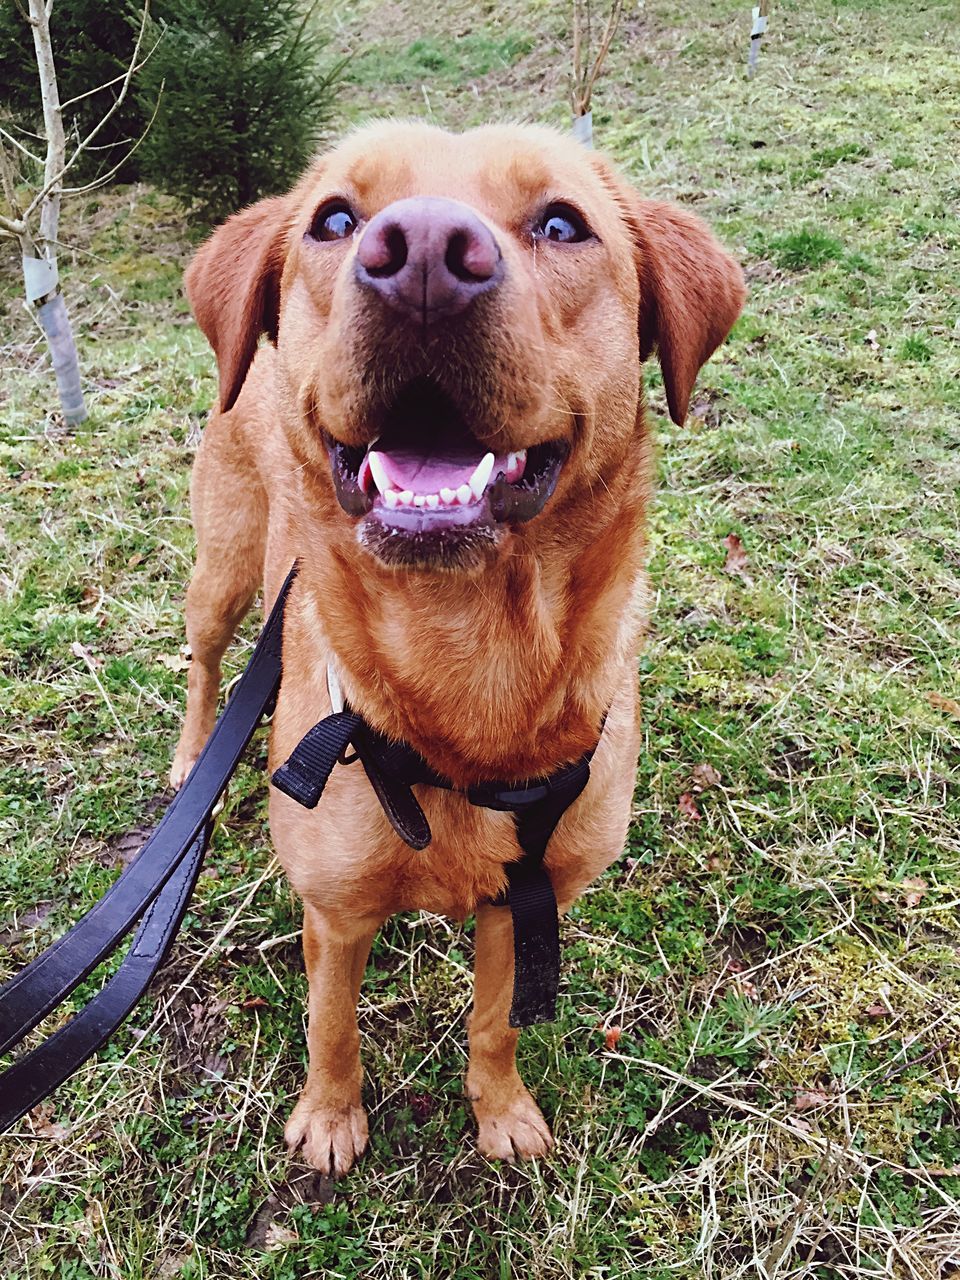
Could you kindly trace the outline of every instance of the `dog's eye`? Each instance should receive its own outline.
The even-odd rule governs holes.
[[[561,203],[553,203],[546,208],[535,225],[533,233],[535,237],[559,243],[577,243],[592,238],[592,234],[583,217],[571,206]]]
[[[357,228],[358,219],[345,201],[337,200],[325,203],[315,214],[309,233],[312,238],[322,241],[342,240],[350,237]]]

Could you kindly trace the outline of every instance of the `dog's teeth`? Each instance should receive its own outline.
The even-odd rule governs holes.
[[[469,484],[464,483],[460,485],[456,491],[456,497],[462,505],[469,505],[473,499],[473,492]]]
[[[398,504],[399,500],[399,496],[398,492],[392,489],[387,489],[383,494],[383,500],[388,508],[395,508]]]
[[[398,497],[400,504],[405,505],[411,505],[414,496],[413,491],[407,489],[399,492]]]
[[[525,470],[526,454],[526,450],[521,450],[516,452],[512,452],[507,455],[506,464],[506,478],[508,482],[513,482],[521,478]]]
[[[364,460],[379,492],[384,495],[390,486],[390,482],[385,465],[380,454],[372,450],[367,453]]]
[[[436,509],[440,504],[441,500],[439,494],[428,494],[425,499],[427,508]]]
[[[439,494],[440,500],[445,504],[452,504],[456,502],[457,498],[457,491],[450,488],[441,488]]]
[[[357,483],[361,491],[365,493],[367,491],[371,477],[369,453],[363,457],[357,476]]]
[[[425,507],[426,499],[425,495],[416,494],[413,499],[414,505],[419,508]]]
[[[479,500],[483,495],[491,476],[496,458],[492,452],[487,452],[477,466],[469,482],[469,486],[475,498]]]

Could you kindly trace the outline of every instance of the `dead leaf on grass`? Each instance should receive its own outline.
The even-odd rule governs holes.
[[[173,672],[181,672],[187,670],[190,665],[189,660],[180,653],[175,654],[159,654],[156,658],[157,662]]]
[[[616,1048],[622,1033],[622,1028],[618,1025],[609,1027],[605,1030],[604,1039],[605,1050],[612,1051]]]
[[[749,584],[751,580],[749,573],[749,560],[738,535],[731,533],[723,540],[723,544],[727,549],[727,555],[724,567],[725,572],[733,576],[738,576],[745,582]]]
[[[905,905],[910,908],[918,906],[922,898],[929,888],[927,882],[918,877],[905,877],[900,883],[901,890],[905,890],[903,897]]]
[[[299,1242],[299,1237],[296,1231],[272,1222],[266,1230],[264,1242],[267,1251],[279,1251]]]
[[[831,1101],[831,1096],[819,1088],[809,1090],[800,1090],[795,1093],[793,1105],[795,1111],[804,1112],[825,1105]]]
[[[718,786],[721,780],[721,775],[712,765],[707,762],[698,763],[693,769],[691,775],[693,791],[700,792]]]
[[[32,1121],[34,1134],[39,1137],[60,1141],[67,1137],[70,1131],[68,1125],[56,1122],[52,1119],[53,1109],[50,1104],[34,1107],[29,1113],[30,1120]]]
[[[678,808],[681,814],[692,821],[698,822],[702,820],[702,816],[696,803],[694,796],[690,792],[685,792],[679,797],[678,804]]]
[[[929,691],[926,696],[929,703],[933,708],[942,711],[960,720],[960,702],[947,696],[935,691]]]

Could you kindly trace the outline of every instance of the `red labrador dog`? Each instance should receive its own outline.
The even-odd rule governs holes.
[[[315,162],[289,195],[260,202],[229,219],[200,249],[186,275],[187,294],[219,365],[219,395],[194,466],[191,501],[199,551],[185,610],[192,661],[185,721],[171,776],[180,785],[215,721],[222,654],[261,587],[269,606],[295,559],[301,566],[286,607],[282,687],[272,727],[271,762],[277,766],[330,707],[329,667],[350,704],[376,732],[407,743],[454,786],[546,776],[595,747],[588,786],[564,815],[548,845],[545,865],[562,911],[620,854],[627,831],[639,744],[635,661],[646,612],[644,545],[652,466],[640,367],[656,351],[672,418],[682,423],[697,373],[734,324],[744,297],[741,271],[702,222],[683,209],[641,198],[606,159],[556,132],[537,127],[484,127],[459,135],[421,124],[382,123],[357,131]],[[466,1087],[478,1124],[480,1150],[490,1157],[541,1156],[552,1147],[550,1129],[515,1068],[516,1030],[508,1024],[514,963],[511,913],[495,903],[520,852],[512,814],[474,807],[460,789],[415,788],[433,834],[427,849],[415,853],[395,833],[362,770],[339,767],[313,811],[271,789],[270,822],[278,855],[304,904],[304,952],[309,981],[309,1074],[285,1135],[317,1169],[342,1175],[367,1142],[355,1005],[372,937],[393,912],[423,910],[476,919],[476,971]]]

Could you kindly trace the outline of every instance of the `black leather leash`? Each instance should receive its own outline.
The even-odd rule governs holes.
[[[191,772],[139,854],[92,909],[66,933],[0,988],[0,1054],[17,1044],[105,958],[113,952],[141,914],[144,918],[119,969],[94,999],[66,1025],[0,1075],[0,1132],[11,1124],[72,1073],[112,1034],[136,1004],[160,964],[179,926],[202,863],[212,825],[211,816],[256,727],[275,698],[280,683],[283,616],[288,591],[296,575],[295,565],[284,583],[249,662]]]

